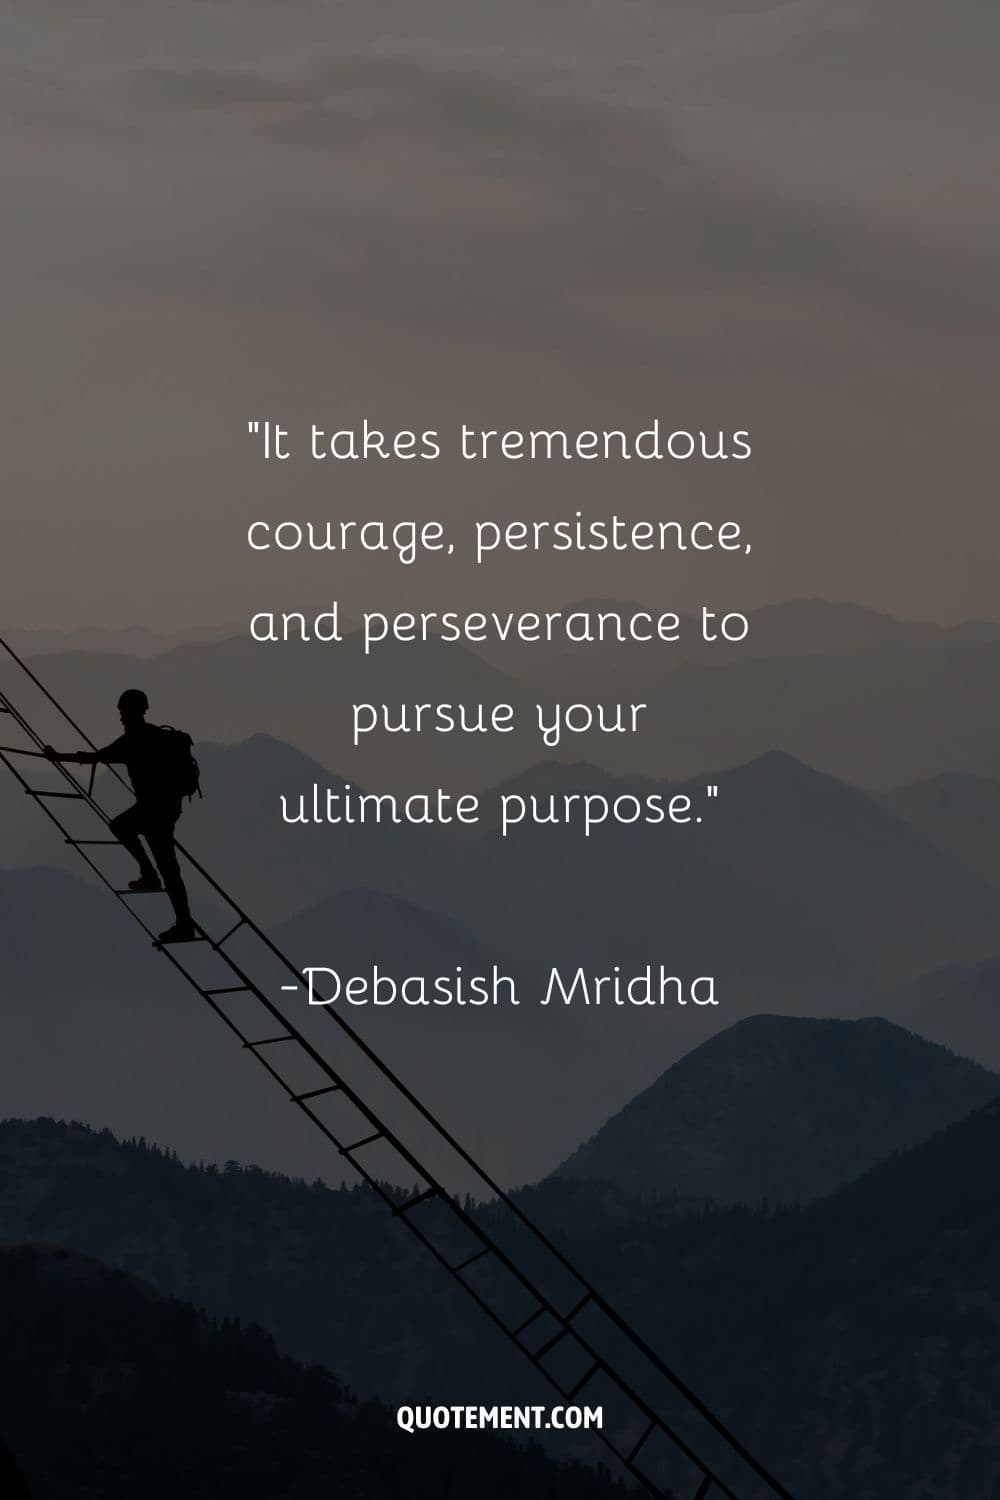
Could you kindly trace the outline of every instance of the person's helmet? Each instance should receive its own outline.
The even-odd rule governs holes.
[[[123,692],[118,701],[118,709],[125,709],[144,714],[148,711],[149,705],[148,698],[142,690],[132,688]]]

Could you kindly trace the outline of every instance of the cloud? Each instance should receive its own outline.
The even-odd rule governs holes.
[[[215,551],[189,565],[209,597],[232,546],[232,519],[246,499],[228,492],[233,424],[247,403],[392,405],[404,425],[423,404],[430,424],[474,404],[485,423],[504,405],[516,426],[544,409],[569,421],[675,408],[765,430],[770,454],[747,479],[766,514],[783,516],[749,561],[755,599],[809,590],[882,603],[890,575],[900,611],[938,610],[939,557],[923,556],[908,511],[961,489],[964,578],[979,569],[984,611],[991,544],[975,467],[995,349],[997,282],[981,164],[995,135],[997,101],[970,60],[988,54],[982,8],[959,4],[935,20],[928,8],[876,3],[621,0],[586,7],[555,0],[501,6],[434,0],[416,9],[387,0],[247,0],[91,1],[87,13],[42,1],[30,11],[0,0],[6,132],[0,169],[11,396],[19,416],[7,455],[17,481],[16,509],[44,558],[56,545],[31,514],[76,486],[101,515],[135,528],[135,488],[155,484],[164,518],[174,505],[211,512]],[[201,424],[202,472],[180,450],[163,453],[172,424]],[[444,510],[468,504],[461,480],[435,477]],[[845,505],[864,512],[850,536],[870,538],[863,551],[836,533]],[[107,472],[108,433],[127,432],[120,475]],[[103,532],[84,525],[81,501],[73,545],[101,549]],[[577,576],[566,589],[599,592],[602,578]],[[52,445],[42,391],[67,445]],[[180,558],[165,518],[156,546]],[[164,577],[162,614],[179,609]],[[227,618],[242,614],[242,601],[219,604]]]
[[[74,255],[65,275],[112,273],[172,293],[314,303],[330,315],[361,308],[372,326],[606,359],[668,358],[675,335],[687,350],[692,302],[700,302],[700,360],[760,357],[760,327],[739,305],[764,297],[777,306],[783,333],[768,349],[772,360],[840,359],[839,319],[874,320],[895,338],[961,329],[975,339],[995,298],[992,271],[975,256],[907,240],[896,230],[836,201],[787,194],[748,170],[700,160],[687,141],[683,116],[667,107],[624,103],[616,91],[595,89],[590,72],[537,61],[514,72],[483,54],[459,63],[348,47],[335,54],[252,63],[124,65],[89,91],[36,78],[29,99],[52,127],[79,128],[84,96],[90,100],[94,178],[104,215],[72,224]],[[144,157],[109,155],[109,140],[126,140]],[[703,299],[718,296],[716,315]]]

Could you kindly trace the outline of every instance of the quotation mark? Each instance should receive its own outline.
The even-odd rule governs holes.
[[[290,456],[290,448],[288,443],[289,429],[269,420],[248,420],[248,434],[262,439],[263,458],[285,460]]]

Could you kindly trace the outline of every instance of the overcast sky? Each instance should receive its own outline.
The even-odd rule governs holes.
[[[600,592],[689,609],[703,601],[736,608],[815,593],[942,621],[995,614],[998,529],[994,475],[1000,198],[996,190],[998,9],[984,0],[790,0],[576,0],[223,4],[0,0],[2,80],[4,534],[0,555],[0,627],[212,624],[301,600],[550,602]],[[653,559],[610,571],[604,558],[434,572],[248,559],[241,538],[254,517],[558,515],[578,505],[590,514],[735,516],[753,537],[753,557],[668,566]],[[752,429],[756,456],[738,471],[414,468],[351,471],[260,464],[245,433],[249,417],[342,426],[365,415],[392,425],[645,425]]]

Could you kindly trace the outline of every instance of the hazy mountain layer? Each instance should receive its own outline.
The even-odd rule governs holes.
[[[994,885],[1000,884],[1000,781],[984,777],[952,773],[943,774],[884,793],[881,800],[886,807],[932,842]]]
[[[443,1494],[501,1500],[513,1493],[552,1500],[601,1500],[621,1491],[606,1478],[577,1464],[561,1465],[492,1433],[422,1433],[418,1442],[398,1431],[391,1411],[371,1401],[356,1405],[328,1371],[283,1357],[260,1327],[213,1323],[191,1305],[156,1295],[147,1285],[91,1259],[49,1247],[26,1246],[0,1250],[0,1418],[35,1500],[132,1500],[138,1495],[170,1500],[182,1493],[203,1500],[272,1500],[277,1495],[313,1500],[331,1493],[432,1500]]]
[[[907,1023],[918,1033],[990,1068],[1000,1069],[1000,959],[995,958],[980,964],[971,964],[930,976],[922,989],[919,1003],[913,1006]]]
[[[644,702],[638,734],[570,734],[554,753],[566,763],[583,758],[622,773],[678,777],[720,769],[777,748],[849,781],[880,790],[947,771],[994,777],[1000,772],[1000,709],[991,690],[1000,659],[994,626],[951,632],[918,627],[889,631],[860,646],[815,652],[776,647],[774,656],[734,657],[724,648],[705,661],[662,659],[663,648],[638,668],[631,650],[611,677],[597,655],[592,682],[585,662],[557,669],[536,688],[522,675],[500,670],[469,648],[432,641],[424,645],[389,644],[365,658],[355,635],[335,647],[317,642],[263,645],[243,637],[184,644],[151,659],[82,652],[55,653],[40,660],[45,684],[97,741],[113,737],[114,705],[124,686],[142,686],[152,701],[154,719],[182,725],[198,739],[239,740],[264,729],[357,783],[385,790],[423,790],[440,784],[456,792],[475,791],[522,771],[547,753],[535,723],[537,702]],[[513,734],[368,735],[356,749],[351,742],[351,709],[356,702],[392,705],[423,703],[510,704],[520,727]],[[0,666],[0,686],[36,718],[43,737],[65,739],[66,731],[14,669]]]
[[[981,959],[997,950],[999,917],[991,888],[868,796],[777,754],[718,777],[719,797],[711,803],[694,787],[705,822],[685,828],[604,827],[585,840],[580,830],[525,826],[504,840],[488,827],[456,838],[425,828],[283,828],[274,815],[278,792],[333,778],[299,752],[262,735],[236,747],[202,746],[206,796],[187,811],[180,829],[186,842],[301,964],[429,977],[498,966],[518,977],[519,1007],[510,1010],[358,1009],[352,1015],[362,1032],[503,1181],[524,1181],[550,1170],[684,1053],[747,1014],[761,1011],[849,1016],[872,1011],[884,990],[946,963]],[[283,1100],[155,955],[106,894],[54,872],[9,870],[0,874],[0,981],[9,992],[10,1043],[2,1062],[11,1110],[67,1113],[170,1139],[190,1156],[251,1158],[317,1175],[326,1168]],[[565,978],[629,977],[660,966],[686,983],[706,973],[716,980],[715,1007],[562,1004],[542,1005],[553,967]],[[613,798],[650,789],[590,768],[537,767],[507,788],[544,801],[591,789]],[[42,818],[7,786],[8,859],[70,855]],[[210,895],[194,882],[195,909],[212,932],[224,930]],[[126,856],[111,850],[107,868],[125,878]],[[154,923],[164,898],[150,897],[140,907]],[[322,1046],[334,1036],[320,1014]]]
[[[588,1232],[562,1235],[567,1251],[690,1383],[780,1472],[794,1493],[820,1500],[922,1500],[929,1492],[949,1500],[990,1500],[1000,1479],[993,1353],[1000,1330],[995,1267],[1000,1202],[993,1167],[1000,1144],[1000,1106],[991,1105],[807,1209],[767,1214],[738,1208],[681,1218],[642,1211],[629,1223],[615,1218]],[[0,1232],[9,1237],[55,1238],[104,1257],[219,1313],[241,1310],[276,1331],[282,1346],[307,1358],[324,1357],[361,1389],[376,1386],[395,1400],[416,1389],[532,1400],[532,1373],[459,1291],[447,1284],[370,1193],[331,1193],[250,1172],[198,1172],[145,1148],[45,1122],[5,1125],[0,1132]]]
[[[574,1153],[556,1175],[610,1181],[632,1195],[666,1192],[706,1197],[721,1202],[805,1202],[832,1191],[894,1152],[921,1141],[1000,1094],[1000,1077],[883,1020],[840,1021],[759,1016],[738,1023],[685,1056]]]

